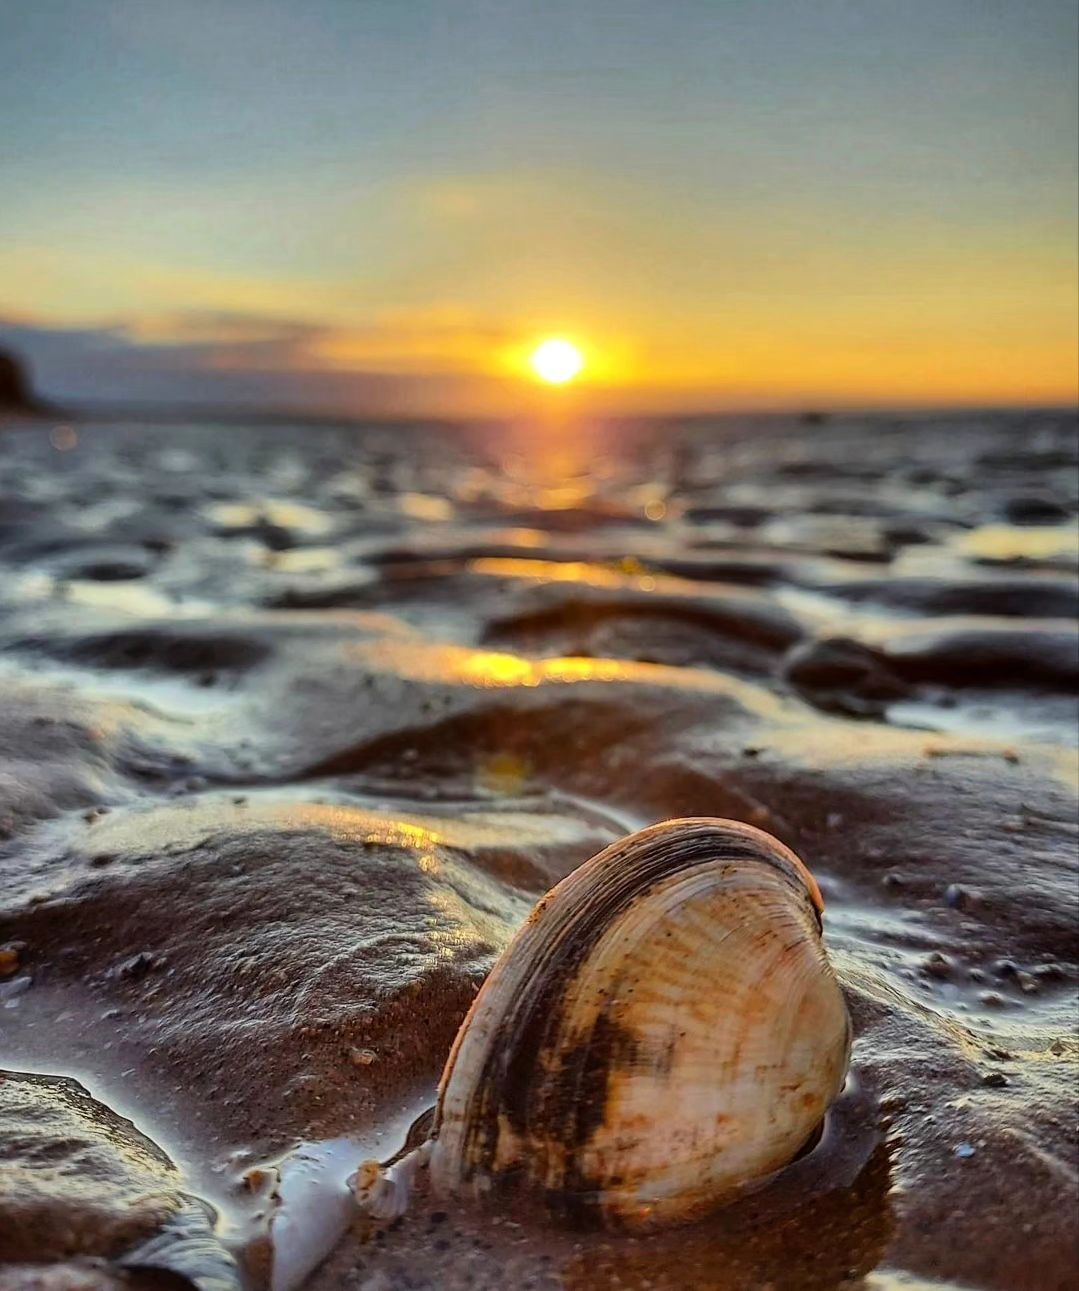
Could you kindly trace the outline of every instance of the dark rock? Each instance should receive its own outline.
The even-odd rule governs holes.
[[[181,1204],[176,1191],[181,1176],[166,1154],[125,1119],[94,1099],[75,1079],[4,1071],[0,1076],[0,1204],[5,1222],[0,1225],[0,1261],[34,1261],[83,1256],[114,1256],[154,1233]]]
[[[24,366],[11,354],[0,350],[0,407],[16,409],[31,409],[33,402],[29,380]]]
[[[0,349],[0,413],[9,412],[21,414],[45,414],[51,411],[44,402],[38,399],[33,392],[31,379],[25,364],[13,354]]]
[[[912,522],[897,521],[881,527],[882,537],[889,543],[895,546],[920,545],[933,542],[935,538],[929,527]]]
[[[978,898],[975,892],[957,883],[951,883],[946,889],[944,895],[945,903],[951,908],[963,910],[969,910],[977,904]],[[971,976],[973,979],[975,970],[971,970]]]
[[[113,976],[130,979],[138,979],[155,970],[165,966],[167,962],[165,958],[146,951],[142,951],[126,959],[116,966],[112,973]]]
[[[755,528],[772,518],[774,513],[771,509],[761,506],[730,504],[716,504],[691,507],[685,512],[685,519],[692,523],[724,522],[740,528]]]
[[[194,674],[201,678],[221,670],[245,670],[262,662],[269,654],[268,647],[256,637],[239,630],[214,632],[202,630],[199,626],[175,623],[64,637],[36,635],[17,638],[14,647],[22,651],[37,652],[66,661],[107,669],[151,669],[167,673]]]
[[[1024,578],[965,580],[911,576],[857,580],[821,586],[817,589],[843,600],[856,603],[874,603],[929,615],[955,614],[1034,618],[1074,618],[1079,612],[1079,594],[1073,581],[1057,578]]]
[[[952,961],[945,955],[940,952],[931,952],[922,962],[922,969],[925,974],[934,978],[947,979],[951,977],[953,969]]]
[[[85,551],[73,551],[55,563],[54,568],[59,577],[67,579],[82,579],[99,582],[129,581],[145,577],[150,572],[153,563],[147,552],[138,548],[119,546],[96,548],[92,547]]]
[[[908,634],[888,644],[888,660],[893,670],[908,681],[941,683],[954,687],[1028,688],[1071,691],[1079,685],[1079,638],[1073,630],[1048,628],[973,628],[954,631]]]
[[[1028,494],[1009,497],[1004,506],[1004,513],[1007,519],[1016,525],[1038,525],[1055,524],[1068,520],[1070,513],[1068,508],[1051,496],[1043,494]]]
[[[885,656],[856,641],[845,638],[829,638],[804,643],[795,647],[784,659],[782,674],[788,683],[810,702],[823,709],[857,715],[879,713],[887,703],[906,693],[906,686],[891,668]]]
[[[789,647],[801,637],[801,626],[788,611],[764,598],[732,589],[726,594],[697,599],[649,593],[645,595],[619,591],[609,595],[598,589],[566,596],[556,587],[541,589],[531,605],[491,621],[484,633],[482,642],[531,654],[624,658],[677,666],[714,666],[738,673],[759,674],[767,670],[769,657]]]

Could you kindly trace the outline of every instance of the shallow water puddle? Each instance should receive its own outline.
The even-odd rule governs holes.
[[[386,1160],[405,1142],[409,1129],[433,1102],[433,1090],[366,1132],[319,1142],[305,1142],[268,1167],[276,1170],[279,1180],[274,1193],[275,1205],[268,1229],[272,1255],[270,1291],[294,1291],[330,1255],[357,1215],[356,1204],[346,1182],[364,1160]]]

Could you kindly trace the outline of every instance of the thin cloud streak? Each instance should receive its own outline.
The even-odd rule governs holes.
[[[442,406],[447,412],[490,411],[506,401],[498,383],[456,373],[398,371],[367,367],[337,368],[319,358],[319,347],[329,344],[388,351],[402,334],[337,332],[326,326],[295,320],[261,319],[249,316],[201,315],[186,319],[160,320],[98,326],[60,328],[15,319],[0,319],[0,345],[23,357],[31,367],[35,385],[46,397],[66,405],[193,407],[304,413],[428,413]]]

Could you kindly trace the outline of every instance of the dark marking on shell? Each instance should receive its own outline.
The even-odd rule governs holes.
[[[575,1151],[584,1148],[606,1119],[608,1089],[612,1072],[621,1068],[632,1068],[641,1058],[637,1037],[612,1019],[609,1009],[599,1014],[588,1038],[563,1056],[561,1074],[552,1092],[555,1096],[547,1110],[547,1124],[562,1124],[564,1145]]]

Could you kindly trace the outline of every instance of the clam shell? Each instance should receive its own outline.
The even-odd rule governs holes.
[[[165,1222],[160,1231],[115,1261],[116,1266],[134,1273],[151,1272],[168,1274],[196,1291],[242,1291],[243,1281],[236,1261],[223,1245],[216,1231],[217,1215],[213,1208],[203,1200],[182,1195],[184,1204]]]
[[[540,1200],[554,1215],[638,1228],[687,1220],[754,1184],[791,1160],[810,1138],[845,1081],[851,1031],[843,995],[822,947],[818,886],[792,851],[762,831],[731,821],[698,819],[660,824],[616,843],[575,871],[542,899],[492,971],[462,1026],[443,1074],[429,1165],[437,1194],[520,1193]]]

